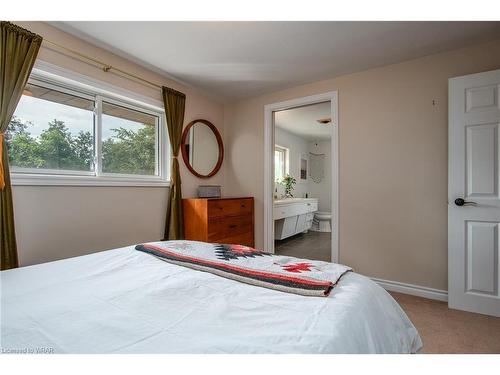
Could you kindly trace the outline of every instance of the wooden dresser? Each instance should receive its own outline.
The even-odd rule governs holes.
[[[254,201],[252,197],[246,197],[242,198],[195,198],[183,199],[183,203],[185,236],[186,240],[194,240],[215,243],[238,244],[254,247]]]

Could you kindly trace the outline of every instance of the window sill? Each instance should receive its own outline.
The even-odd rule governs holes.
[[[83,176],[61,175],[45,175],[21,173],[11,173],[11,184],[14,186],[97,186],[120,187],[170,187],[170,181],[158,178],[156,179],[152,178],[108,177]]]

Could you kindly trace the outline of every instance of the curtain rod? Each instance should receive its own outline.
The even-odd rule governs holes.
[[[116,71],[122,74],[122,75],[130,77],[136,80],[141,81],[151,86],[161,89],[162,86],[141,77],[118,68],[94,58],[81,53],[72,49],[63,46],[59,44],[49,40],[43,39],[42,43],[46,43],[68,52],[74,55],[79,57],[81,61],[85,62],[83,59],[93,62],[97,64],[102,65],[102,69],[104,72],[108,72],[112,70]]]

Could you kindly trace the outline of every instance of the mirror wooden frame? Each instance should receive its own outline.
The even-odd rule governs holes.
[[[217,128],[210,122],[206,120],[202,119],[197,119],[190,122],[185,128],[182,135],[181,142],[181,151],[184,163],[190,172],[194,175],[199,178],[209,178],[215,175],[220,169],[223,161],[224,153],[224,148],[222,139],[220,134]],[[203,175],[199,173],[190,165],[189,161],[189,157],[186,151],[185,145],[188,137],[189,131],[196,123],[202,123],[206,125],[211,129],[215,136],[218,144],[218,150],[219,154],[217,163],[212,171],[208,175]]]

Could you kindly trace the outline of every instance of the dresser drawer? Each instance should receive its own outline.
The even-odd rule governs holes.
[[[208,200],[208,217],[210,218],[228,216],[235,216],[251,214],[253,211],[253,199],[223,199],[221,200]]]
[[[208,234],[208,238],[209,242],[214,241],[220,239],[232,237],[243,234],[251,233],[253,237],[253,219],[251,215],[247,215],[243,216],[234,216],[218,218],[213,218],[209,219]]]
[[[249,197],[233,197],[231,198],[208,199],[206,198],[191,198],[183,199],[185,239],[215,243],[240,244],[252,247],[254,246],[254,207],[253,198]]]

